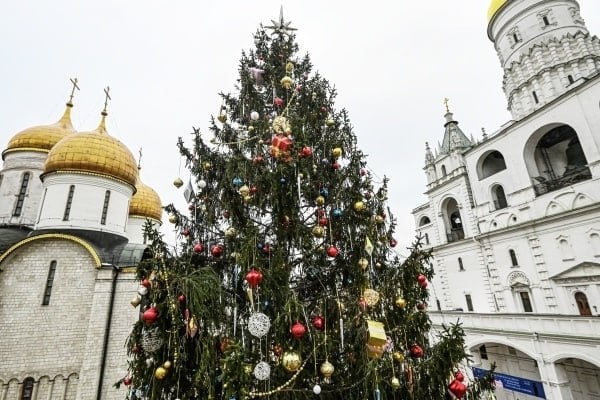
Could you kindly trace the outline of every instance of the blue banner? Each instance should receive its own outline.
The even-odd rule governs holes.
[[[497,389],[503,388],[504,389],[535,396],[542,399],[546,399],[543,384],[540,382],[496,372],[494,372],[494,376]],[[483,369],[474,367],[472,368],[474,377],[480,378],[486,375],[490,371]]]

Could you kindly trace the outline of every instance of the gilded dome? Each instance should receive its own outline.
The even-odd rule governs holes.
[[[24,130],[18,133],[11,138],[2,154],[3,159],[7,153],[18,151],[26,151],[49,152],[56,143],[60,141],[63,137],[77,132],[72,125],[70,116],[72,104],[68,102],[66,109],[63,115],[58,122],[48,125],[35,126]]]
[[[137,165],[134,157],[128,148],[118,140],[108,135],[105,126],[106,113],[103,113],[102,119],[97,129],[93,131],[71,134],[59,141],[49,152],[44,169],[44,174],[67,171],[97,174],[114,178],[125,182],[135,187],[138,175]]]
[[[154,219],[154,220],[161,221],[162,215],[162,208],[161,201],[156,191],[141,181],[138,176],[138,180],[136,184],[136,192],[131,199],[129,207],[129,216],[137,216]]]
[[[490,22],[500,8],[504,6],[509,0],[492,0],[487,13],[488,22]]]

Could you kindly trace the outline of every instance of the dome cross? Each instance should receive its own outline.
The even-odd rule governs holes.
[[[69,100],[67,104],[72,106],[72,102],[74,97],[75,91],[76,90],[80,90],[79,86],[78,85],[78,79],[76,78],[70,78],[70,82],[71,82],[73,86],[70,95]]]
[[[111,100],[112,100],[109,93],[110,92],[110,88],[108,85],[107,87],[103,89],[105,94],[105,97],[104,108],[102,112],[102,115],[107,115],[107,111],[108,101]]]

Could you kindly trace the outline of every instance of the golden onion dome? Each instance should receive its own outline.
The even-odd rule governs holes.
[[[71,134],[59,141],[51,150],[48,155],[44,168],[44,175],[54,172],[72,172],[96,174],[113,178],[129,184],[135,188],[138,175],[137,165],[134,157],[128,148],[117,139],[108,135],[105,126],[105,118],[107,114],[103,112],[100,124],[94,131]]]
[[[32,151],[48,153],[56,143],[66,136],[77,132],[71,124],[71,108],[74,106],[69,102],[66,106],[65,112],[58,122],[48,125],[35,126],[24,130],[18,133],[11,138],[6,148],[2,153],[3,160],[5,155],[11,152],[22,151]]]
[[[162,204],[157,192],[147,185],[142,182],[138,175],[136,186],[137,191],[131,199],[129,207],[129,216],[136,216],[153,219],[161,222],[162,214]]]
[[[489,5],[487,16],[488,22],[490,22],[498,11],[510,0],[492,0],[490,6]]]

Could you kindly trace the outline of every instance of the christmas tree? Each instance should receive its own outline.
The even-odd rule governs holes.
[[[242,54],[235,94],[221,94],[222,107],[210,125],[211,139],[206,142],[196,128],[190,148],[180,138],[178,146],[196,184],[184,190],[190,209],[180,212],[171,205],[166,207],[181,242],[175,251],[168,247],[157,232],[148,231],[154,256],[141,263],[137,272],[141,283],[139,293],[131,302],[140,306],[140,318],[128,339],[129,375],[122,380],[129,388],[129,399],[306,399],[442,399],[452,396],[477,398],[492,389],[492,378],[464,380],[466,356],[463,331],[459,325],[446,326],[441,332],[432,332],[427,312],[428,284],[433,274],[429,255],[417,241],[402,263],[393,236],[396,221],[386,206],[388,179],[380,179],[366,167],[366,157],[359,149],[346,111],[334,108],[335,89],[313,69],[309,56],[299,57],[293,28],[281,18],[255,33],[255,48]]]

